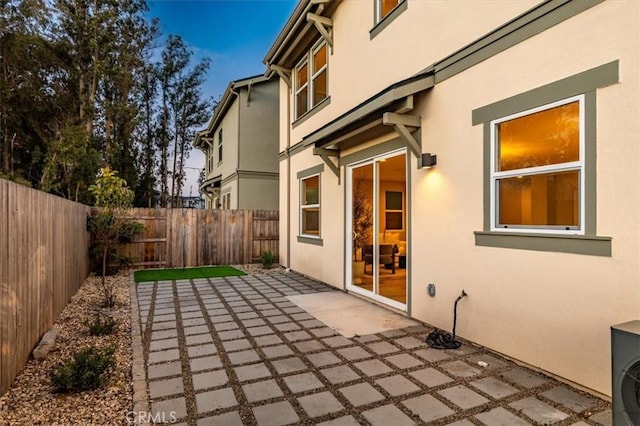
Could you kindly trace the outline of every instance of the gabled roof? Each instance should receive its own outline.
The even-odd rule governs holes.
[[[287,68],[291,68],[301,53],[307,48],[318,38],[319,34],[313,23],[308,21],[308,14],[312,13],[326,17],[330,17],[342,0],[300,0],[283,28],[276,39],[263,60],[268,69],[266,75],[272,74],[269,69],[271,65],[278,65]]]
[[[248,77],[230,82],[227,87],[220,101],[215,109],[210,121],[206,128],[197,132],[193,144],[196,148],[200,148],[205,138],[210,137],[211,133],[218,125],[232,104],[237,94],[236,90],[256,84],[260,84],[271,81],[274,78],[261,75],[257,75]]]

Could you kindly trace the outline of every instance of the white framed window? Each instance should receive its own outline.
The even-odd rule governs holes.
[[[403,0],[375,0],[375,22],[378,23],[393,11]]]
[[[231,207],[231,195],[229,191],[228,193],[222,194],[221,198],[222,202],[222,209],[230,209]]]
[[[495,120],[490,122],[491,153],[490,160],[491,179],[490,194],[492,231],[525,232],[538,232],[564,234],[585,234],[585,215],[584,126],[584,95],[578,95]]]
[[[218,133],[218,163],[221,163],[223,160],[223,131],[221,128]]]
[[[321,102],[328,97],[328,51],[326,42],[322,40],[313,46],[304,56],[295,67],[294,78],[294,107],[295,119],[300,117],[312,109]]]
[[[303,236],[320,238],[320,175],[316,174],[300,179],[300,235]]]
[[[207,173],[209,173],[213,171],[214,165],[213,159],[214,155],[214,150],[213,146],[209,146],[207,152]]]

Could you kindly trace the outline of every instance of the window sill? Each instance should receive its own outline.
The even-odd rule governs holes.
[[[323,246],[323,240],[319,237],[301,236],[297,236],[297,241],[300,243],[310,244],[312,245]]]
[[[301,124],[316,113],[325,107],[330,104],[331,97],[328,96],[316,105],[310,110],[306,112],[292,123],[292,128],[294,128]]]
[[[612,257],[611,237],[575,235],[535,234],[511,232],[498,232],[474,231],[475,237],[475,245],[479,246],[516,249],[568,253],[608,257]]]
[[[394,20],[402,13],[407,9],[408,5],[408,0],[404,0],[399,3],[395,8],[382,19],[377,23],[374,26],[370,31],[370,40],[372,40],[390,24]]]

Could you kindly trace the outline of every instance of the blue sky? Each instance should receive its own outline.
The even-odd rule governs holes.
[[[229,81],[263,73],[265,69],[262,60],[293,10],[297,1],[292,0],[149,0],[150,16],[159,18],[163,36],[170,34],[181,35],[194,52],[194,59],[208,57],[213,60],[205,90],[207,96],[213,96],[216,100],[223,93]]]
[[[163,37],[173,34],[181,35],[194,54],[194,61],[208,56],[212,61],[207,81],[203,88],[205,97],[212,97],[218,101],[230,81],[250,76],[264,73],[265,67],[262,61],[264,57],[295,7],[297,0],[148,0],[150,9],[149,16],[159,18]],[[198,191],[197,177],[199,172],[193,168],[200,169],[204,167],[205,158],[201,151],[194,149],[186,163],[186,178],[182,195],[197,195]]]

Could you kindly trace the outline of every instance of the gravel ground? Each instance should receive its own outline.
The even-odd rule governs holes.
[[[59,328],[60,330],[55,346],[44,361],[31,359],[15,379],[11,387],[0,399],[0,425],[78,425],[126,424],[126,415],[132,408],[130,301],[129,287],[131,272],[127,270],[107,279],[115,286],[118,303],[109,313],[119,322],[118,332],[110,336],[91,336],[85,324],[99,308],[101,303],[100,277],[88,277],[77,293],[63,311],[52,328]],[[116,356],[118,364],[104,388],[93,391],[64,395],[56,394],[48,375],[49,370],[56,365],[71,359],[74,353],[89,345],[105,346],[114,341],[117,345]],[[280,274],[285,269],[277,265],[270,269],[263,269],[260,264],[235,265],[233,266],[249,274]]]
[[[0,425],[57,425],[126,424],[125,415],[132,407],[130,309],[130,271],[123,271],[116,276],[108,277],[115,289],[117,304],[114,308],[108,311],[119,323],[117,332],[109,336],[91,336],[84,322],[92,318],[101,303],[101,293],[99,289],[100,277],[89,277],[60,315],[54,327],[60,330],[55,346],[44,360],[31,359],[16,378],[12,386],[6,394],[0,398]],[[116,344],[116,368],[110,375],[105,387],[97,390],[65,395],[56,394],[48,376],[48,371],[57,364],[71,359],[74,353],[90,345],[105,346],[113,342]]]

